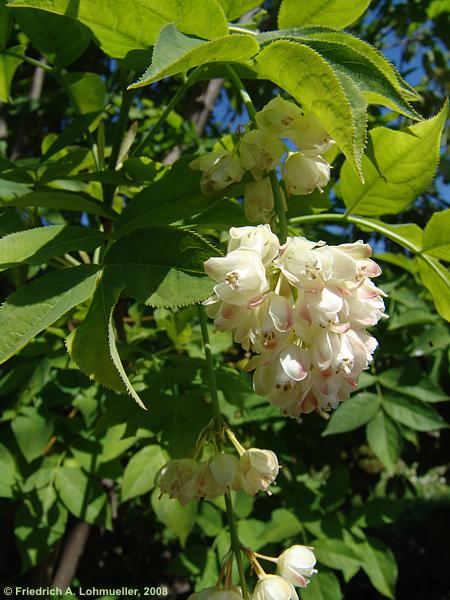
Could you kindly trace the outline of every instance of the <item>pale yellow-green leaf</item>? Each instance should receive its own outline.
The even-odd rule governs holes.
[[[358,19],[365,11],[370,4],[370,0],[283,0],[280,9],[278,19],[278,24],[280,28],[286,28],[298,26],[317,25],[333,27],[339,29],[346,27]]]
[[[377,128],[371,131],[367,152],[362,161],[365,183],[359,180],[348,161],[345,162],[341,171],[341,191],[348,213],[372,216],[397,213],[403,210],[429,187],[438,166],[441,134],[448,110],[447,101],[440,112],[433,118],[413,125],[405,131],[396,131],[385,128]]]
[[[13,0],[7,5],[13,8],[30,7],[72,17],[80,21],[92,31],[94,38],[107,55],[117,58],[123,58],[129,51],[146,49],[154,43],[161,28],[173,21],[182,32],[209,39],[226,35],[228,29],[226,19],[220,4],[215,0],[95,0],[78,0],[74,2],[70,0]]]
[[[450,209],[448,209],[434,214],[426,225],[424,233],[423,252],[446,261],[450,261]]]

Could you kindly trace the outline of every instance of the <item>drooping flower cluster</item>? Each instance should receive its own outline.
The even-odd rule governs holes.
[[[239,459],[233,455],[225,453],[219,453],[202,462],[190,459],[179,459],[169,461],[161,470],[158,475],[161,494],[167,493],[171,498],[177,498],[183,506],[191,500],[198,499],[214,499],[226,493],[229,489],[242,490],[251,495],[255,495],[259,491],[268,491],[269,486],[274,483],[279,471],[277,456],[271,451],[254,448],[250,448],[242,453]]]
[[[298,600],[298,595],[295,587],[305,588],[309,583],[309,578],[318,572],[314,567],[317,562],[311,547],[295,545],[286,550],[277,558],[258,555],[247,549],[247,554],[254,569],[258,576],[258,581],[251,596],[252,600]],[[241,590],[236,587],[220,588],[220,581],[216,586],[207,588],[201,591],[191,594],[188,600],[238,600],[242,598]],[[277,575],[266,574],[257,560],[257,556],[277,564]]]
[[[282,247],[268,225],[253,227],[231,228],[227,256],[207,259],[204,270],[216,283],[213,296],[205,302],[208,314],[219,329],[232,331],[236,342],[256,354],[249,361],[248,370],[255,370],[253,380],[256,393],[269,396],[270,402],[280,408],[284,414],[296,418],[302,413],[329,410],[348,397],[357,384],[358,377],[371,361],[377,342],[364,328],[376,324],[384,315],[383,293],[370,279],[382,273],[379,267],[370,257],[372,248],[361,241],[333,246],[299,237],[289,238]]]
[[[308,195],[316,189],[322,191],[330,179],[330,164],[321,156],[334,142],[313,114],[304,114],[297,105],[280,97],[275,97],[256,116],[257,129],[252,129],[243,134],[233,151],[221,150],[209,153],[191,161],[190,168],[202,171],[201,188],[204,195],[212,195],[225,189],[233,183],[241,181],[246,171],[251,173],[254,181],[245,184],[244,197],[244,209],[250,222],[268,222],[273,212],[274,199],[268,173],[277,167],[284,156],[285,160],[282,167],[283,177],[288,195]],[[299,149],[294,152],[289,151],[282,140],[290,140]]]

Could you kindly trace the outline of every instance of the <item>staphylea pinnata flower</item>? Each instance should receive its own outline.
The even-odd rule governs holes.
[[[314,567],[316,563],[316,559],[312,548],[300,545],[294,545],[287,549],[278,557],[277,564],[277,570],[280,575],[289,581],[295,586],[304,588],[309,584],[309,577],[318,572]]]
[[[252,600],[298,600],[298,595],[292,583],[286,579],[277,575],[267,575],[260,577],[256,585],[252,596]]]
[[[219,329],[232,332],[235,340],[254,355],[248,361],[247,370],[254,371],[253,382],[256,393],[264,395],[287,416],[298,418],[304,412],[330,410],[346,399],[356,386],[361,372],[369,366],[378,342],[366,329],[384,318],[384,292],[371,281],[381,274],[381,269],[371,258],[371,247],[361,241],[333,246],[299,237],[289,238],[282,247],[267,224],[255,227],[231,228],[227,256],[206,260],[205,271],[217,281],[213,296],[206,301],[206,311]]]

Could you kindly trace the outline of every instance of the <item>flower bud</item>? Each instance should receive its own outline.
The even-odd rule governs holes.
[[[257,129],[248,132],[242,137],[239,147],[239,151],[242,165],[246,170],[250,170],[253,176],[256,180],[260,180],[263,176],[263,174],[273,169],[279,162],[284,153],[284,147],[282,142],[272,134]]]
[[[198,469],[198,463],[190,459],[179,459],[170,461],[163,466],[159,474],[159,483],[162,494],[167,493],[172,498],[177,498],[182,505],[197,497],[195,487],[191,485],[191,481],[195,476]]]
[[[254,495],[259,491],[267,491],[270,484],[274,483],[279,471],[278,459],[273,451],[254,448],[249,448],[240,458],[241,482],[242,489],[250,495]]]
[[[323,192],[322,188],[326,186],[330,178],[330,166],[327,161],[320,156],[306,156],[299,152],[290,153],[284,165],[283,175],[288,195],[306,195],[312,193],[316,188]]]
[[[334,142],[318,120],[312,113],[308,113],[295,120],[292,126],[293,133],[290,136],[293,141],[302,151],[313,152],[316,154],[321,154],[330,148]]]
[[[248,248],[254,250],[259,254],[264,265],[267,266],[274,258],[278,256],[280,248],[280,244],[278,238],[271,230],[270,226],[266,224],[264,225],[241,227],[233,227],[229,229],[230,238],[227,250],[228,253],[239,248]]]
[[[251,222],[267,222],[270,218],[272,214],[274,206],[274,200],[272,188],[269,177],[262,178],[262,180],[246,184],[244,191],[244,209],[247,219]]]
[[[259,579],[256,585],[252,596],[252,600],[299,600],[296,590],[290,582],[280,576],[274,575],[267,575]]]
[[[290,581],[293,585],[305,588],[309,582],[307,578],[318,572],[313,568],[317,561],[311,548],[300,545],[294,545],[283,552],[278,559],[277,566],[277,570],[281,576]]]
[[[200,182],[201,190],[204,195],[212,195],[216,192],[224,189],[231,184],[235,182],[239,182],[242,178],[244,171],[235,152],[223,151],[212,152],[199,157],[189,164],[190,169],[204,171]]]
[[[296,121],[303,118],[302,110],[294,103],[286,100],[278,96],[273,99],[260,111],[256,114],[256,120],[258,127],[262,130],[274,135],[282,137],[290,137],[290,133]]]

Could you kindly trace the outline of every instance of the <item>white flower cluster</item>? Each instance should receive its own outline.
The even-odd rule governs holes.
[[[258,577],[258,581],[251,596],[252,600],[298,600],[298,595],[294,586],[304,588],[309,584],[309,577],[318,572],[314,567],[317,562],[311,547],[295,545],[286,550],[277,558],[264,557],[276,563],[278,575],[265,574],[258,564]],[[240,588],[234,587],[224,589],[214,586],[194,593],[189,596],[188,600],[242,600],[242,594]]]
[[[377,342],[364,328],[376,324],[384,315],[383,293],[370,279],[382,273],[379,267],[370,257],[372,248],[361,241],[333,246],[299,237],[289,238],[282,247],[268,225],[254,227],[231,228],[227,256],[207,259],[204,266],[206,273],[217,282],[213,296],[205,302],[207,312],[219,329],[232,331],[236,342],[256,354],[249,361],[248,370],[255,370],[253,381],[256,393],[269,396],[270,402],[280,408],[284,414],[296,418],[301,414],[333,408],[346,399],[357,384],[358,377],[371,361]]]
[[[242,490],[251,495],[255,495],[259,491],[268,491],[269,486],[274,483],[279,471],[277,456],[271,451],[254,448],[250,448],[242,453],[239,459],[233,455],[222,453],[217,454],[202,463],[192,459],[179,459],[170,461],[160,470],[158,477],[161,494],[167,493],[171,498],[177,498],[183,506],[191,500],[198,499],[213,499],[226,493],[229,489]]]
[[[280,97],[275,97],[256,116],[257,128],[246,132],[232,151],[220,150],[203,155],[190,163],[190,168],[202,171],[201,188],[204,195],[210,195],[223,190],[233,183],[241,181],[246,171],[250,172],[255,182],[246,183],[244,194],[244,206],[247,218],[252,222],[268,221],[273,213],[274,199],[268,173],[277,167],[283,156],[286,156],[282,169],[284,179],[288,195],[306,195],[317,189],[322,190],[330,179],[330,164],[321,156],[334,142],[313,114],[304,114],[297,105]],[[282,139],[290,139],[299,149],[295,152],[288,152]]]

